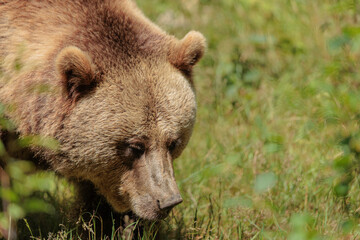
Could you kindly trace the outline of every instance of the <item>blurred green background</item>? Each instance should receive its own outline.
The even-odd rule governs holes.
[[[183,220],[182,237],[193,239],[359,239],[360,199],[358,170],[360,147],[359,123],[360,115],[360,1],[356,0],[213,0],[149,1],[141,0],[137,2],[148,17],[177,38],[182,38],[191,28],[202,32],[208,41],[208,51],[196,70],[195,79],[198,103],[198,115],[196,127],[189,146],[181,158],[175,162],[176,174],[185,202],[173,211],[173,217],[168,219],[174,228],[180,228],[176,219]]]
[[[177,1],[161,0],[136,0],[139,6],[149,18],[171,34],[181,39],[189,30],[198,30],[207,38],[208,46],[207,53],[195,70],[195,83],[197,91],[198,109],[197,123],[189,145],[181,157],[175,161],[176,176],[184,201],[181,205],[176,207],[165,221],[162,238],[169,239],[354,239],[360,239],[360,193],[359,189],[360,137],[359,123],[360,117],[360,0],[181,0]],[[71,239],[69,232],[63,230],[58,239]],[[48,185],[48,191],[64,193],[61,188]]]

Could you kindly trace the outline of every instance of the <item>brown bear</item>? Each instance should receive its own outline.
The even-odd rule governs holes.
[[[0,102],[9,106],[6,115],[15,123],[20,136],[35,135],[55,138],[59,144],[57,151],[33,147],[34,159],[39,165],[46,166],[60,175],[84,185],[91,183],[99,194],[104,197],[116,212],[132,211],[141,218],[154,220],[166,217],[172,207],[182,202],[173,172],[173,160],[179,156],[187,144],[193,129],[196,112],[196,105],[192,74],[193,67],[204,54],[205,39],[199,32],[191,31],[181,41],[169,35],[145,17],[132,0],[0,0],[0,57],[1,61],[0,90]]]

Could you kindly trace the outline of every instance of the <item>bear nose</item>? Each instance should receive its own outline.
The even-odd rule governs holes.
[[[162,210],[166,209],[169,210],[175,206],[179,204],[183,201],[182,196],[181,198],[180,194],[176,194],[168,198],[161,200],[157,200],[159,208]]]

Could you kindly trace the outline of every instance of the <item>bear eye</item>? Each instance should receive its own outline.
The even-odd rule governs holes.
[[[172,152],[174,151],[178,144],[178,140],[174,140],[173,142],[172,140],[168,146],[169,151]]]
[[[132,154],[133,154],[137,157],[139,157],[143,155],[145,151],[145,146],[142,144],[130,144],[129,147],[130,151],[131,149]]]

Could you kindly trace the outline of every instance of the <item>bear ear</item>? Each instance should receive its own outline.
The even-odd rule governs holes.
[[[193,66],[199,61],[204,54],[206,47],[206,41],[204,37],[201,33],[194,31],[190,31],[185,37],[178,42],[174,44],[175,46],[170,49],[169,56],[169,61],[177,68],[183,72],[186,76],[190,77],[191,75]]]
[[[74,103],[81,97],[90,91],[96,86],[97,82],[95,71],[95,67],[92,62],[89,56],[84,52],[78,48],[73,46],[69,46],[61,50],[56,59],[56,69],[61,78],[61,83],[63,91],[65,97],[70,100]]]

